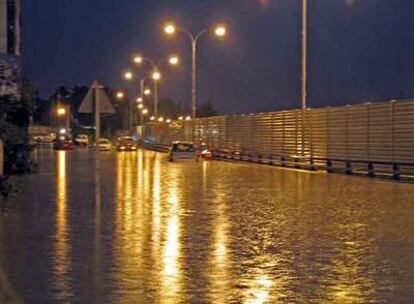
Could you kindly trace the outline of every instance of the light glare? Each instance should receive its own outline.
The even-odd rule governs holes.
[[[157,72],[154,72],[152,76],[154,80],[159,80],[161,78],[161,74],[160,73],[156,71]]]
[[[164,28],[165,33],[169,35],[171,35],[175,33],[176,31],[176,27],[172,24],[167,24]]]
[[[219,26],[217,27],[216,27],[215,31],[215,35],[219,37],[224,37],[227,33],[227,29],[223,26]]]

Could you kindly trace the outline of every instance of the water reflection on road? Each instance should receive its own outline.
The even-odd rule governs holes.
[[[0,216],[0,257],[15,288],[28,303],[331,303],[374,303],[387,302],[410,303],[414,294],[414,185],[333,175],[285,170],[264,166],[219,162],[194,162],[168,163],[163,154],[141,150],[136,153],[101,153],[99,157],[88,151],[57,152],[39,151],[41,170],[38,175],[22,176],[16,181],[26,189],[14,200],[14,205],[6,216]]]

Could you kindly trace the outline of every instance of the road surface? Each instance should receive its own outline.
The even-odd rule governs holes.
[[[213,161],[167,163],[165,154],[141,150],[136,153],[103,152],[98,156],[87,149],[60,153],[45,149],[38,151],[40,170],[38,174],[18,177],[14,180],[23,191],[13,195],[6,212],[0,213],[0,260],[11,285],[26,303],[277,303],[414,303],[414,185],[356,177],[297,171],[259,165]]]

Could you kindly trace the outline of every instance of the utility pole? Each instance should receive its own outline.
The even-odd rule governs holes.
[[[93,87],[93,91],[94,117],[95,137],[95,146],[97,149],[97,151],[99,151],[98,147],[100,136],[100,112],[99,93],[99,87],[98,83],[95,83]]]
[[[307,0],[302,0],[302,66],[301,87],[301,99],[302,121],[302,130],[301,143],[302,147],[301,152],[302,150],[302,156],[306,155],[305,154],[305,147],[306,139],[305,141],[306,134],[305,130],[306,126],[306,121],[307,99],[307,18],[308,8],[307,10],[308,5]]]

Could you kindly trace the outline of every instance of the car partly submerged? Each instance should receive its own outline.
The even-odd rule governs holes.
[[[172,162],[172,161],[188,159],[192,159],[197,160],[198,158],[197,152],[195,146],[192,142],[188,142],[176,141],[177,142],[173,142],[169,150],[168,155],[168,160]]]

